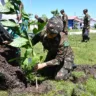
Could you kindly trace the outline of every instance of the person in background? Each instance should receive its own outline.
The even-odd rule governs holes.
[[[63,27],[63,31],[67,36],[68,34],[68,17],[63,9],[59,12],[62,14]]]
[[[82,32],[82,42],[86,42],[89,41],[90,37],[89,36],[90,24],[90,15],[88,13],[88,9],[84,9],[83,12],[85,16],[84,17],[83,24],[84,24]]]
[[[40,17],[37,15],[35,15],[35,19],[39,22],[37,23],[44,23],[44,20]]]

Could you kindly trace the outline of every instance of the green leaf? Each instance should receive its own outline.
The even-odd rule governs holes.
[[[26,58],[23,63],[26,67],[33,65],[32,64],[32,58]]]
[[[29,20],[29,15],[27,14],[23,11],[22,12],[22,17],[25,19]]]
[[[38,23],[38,29],[36,28],[33,29],[33,33],[35,34],[41,32],[44,28],[47,23],[45,22],[43,23]]]
[[[6,2],[8,3],[5,3],[4,7],[3,5],[0,5],[0,13],[8,14],[9,13],[14,13],[15,11],[13,4],[10,3],[10,2]]]
[[[15,47],[19,47],[19,48],[27,44],[28,40],[24,38],[20,37],[19,37],[15,39],[14,39],[12,43],[8,44]]]
[[[25,53],[25,57],[27,57],[27,58],[31,56],[32,56],[32,48],[28,48],[30,49],[27,49]]]
[[[10,9],[9,9],[5,6],[0,5],[0,13],[5,13],[10,12]]]
[[[34,56],[33,58],[32,56],[32,66],[34,66],[39,63],[40,60],[38,56]]]
[[[4,0],[6,4],[8,1],[9,3],[9,0]]]
[[[5,5],[5,7],[9,8],[10,9],[14,9],[14,6],[9,2],[8,1]]]
[[[17,25],[14,21],[6,20],[2,20],[1,22],[3,26],[10,27],[16,27]]]

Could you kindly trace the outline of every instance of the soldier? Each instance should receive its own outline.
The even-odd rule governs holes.
[[[73,69],[74,61],[74,57],[73,52],[68,42],[67,36],[66,36],[64,32],[62,32],[63,28],[63,23],[60,17],[51,17],[53,18],[49,19],[48,24],[47,22],[46,29],[45,28],[44,32],[41,32],[35,35],[32,40],[33,45],[40,41],[41,41],[44,47],[44,48],[48,50],[48,53],[46,57],[45,62],[41,64],[37,64],[35,67],[36,70],[41,73],[41,75],[50,77],[54,77],[57,80],[69,79],[67,78],[69,77],[71,72]]]
[[[35,17],[38,21],[40,23],[44,23],[44,20],[40,17],[37,16],[39,15],[35,15]]]
[[[63,31],[67,36],[68,34],[68,17],[65,13],[63,9],[59,12],[62,14],[63,26],[64,26]]]
[[[84,19],[83,24],[84,22],[84,26],[82,32],[82,42],[85,42],[89,41],[90,37],[89,36],[90,22],[90,15],[88,14],[88,10],[86,9],[84,9],[83,12],[85,16]]]

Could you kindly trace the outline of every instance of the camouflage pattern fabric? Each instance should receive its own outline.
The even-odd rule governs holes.
[[[58,34],[58,33],[63,31],[63,24],[62,20],[59,16],[57,17],[53,17],[50,19],[49,20],[47,26],[47,31],[52,34]],[[53,26],[50,26],[51,25]]]
[[[37,35],[35,39],[35,37],[34,36],[33,41],[35,40],[37,41],[33,43],[35,44],[39,41],[41,41],[44,47],[44,48],[48,50],[48,54],[47,54],[45,62],[46,62],[47,66],[47,67],[40,70],[38,72],[42,74],[40,75],[52,77],[53,79],[53,77],[58,80],[65,79],[67,79],[68,78],[71,71],[72,71],[72,67],[74,59],[73,51],[72,50],[70,46],[69,45],[67,37],[64,32],[60,32],[60,34],[58,34],[55,38],[51,39],[47,38],[47,35],[45,31],[45,34],[40,33],[38,34]],[[38,40],[36,39],[38,37]]]
[[[84,18],[84,26],[82,32],[82,41],[88,41],[90,39],[89,36],[90,23],[90,18],[89,14],[86,14]]]
[[[68,17],[65,13],[62,17],[63,23],[64,28],[63,26],[63,33],[64,31],[67,36],[68,32]]]
[[[90,27],[90,15],[88,14],[86,14],[84,18],[84,28],[85,28],[89,29]]]

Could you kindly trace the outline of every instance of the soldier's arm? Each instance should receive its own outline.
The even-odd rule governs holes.
[[[38,43],[40,41],[41,37],[41,33],[42,32],[38,33],[32,38],[32,44],[34,45]]]
[[[46,25],[43,30],[40,32],[34,35],[32,39],[32,44],[34,45],[38,43],[40,40],[42,43],[42,40],[44,36],[44,35],[46,32]]]

